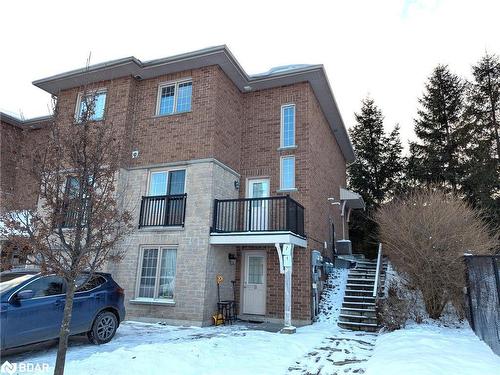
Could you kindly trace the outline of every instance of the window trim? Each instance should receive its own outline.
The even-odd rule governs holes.
[[[296,136],[296,107],[295,103],[286,103],[281,106],[280,115],[280,145],[279,149],[282,150],[286,149],[295,148],[297,147]],[[294,109],[294,125],[293,129],[294,131],[293,144],[291,145],[285,146],[284,143],[284,110],[289,107],[293,107]]]
[[[191,82],[191,86],[193,81],[191,77],[188,77],[177,80],[162,82],[158,84],[157,95],[156,105],[155,112],[155,116],[159,117],[168,116],[185,113],[188,113],[192,111],[192,106],[189,111],[185,111],[179,112],[176,109],[177,105],[178,93],[178,88],[180,84]],[[169,86],[174,86],[174,95],[173,112],[171,113],[160,114],[161,93],[162,89]],[[191,96],[191,105],[192,103],[192,94]]]
[[[296,189],[296,160],[295,155],[288,155],[284,156],[280,156],[280,191],[295,191]],[[293,159],[293,186],[291,187],[284,187],[283,184],[283,171],[284,173],[283,163],[285,159]]]
[[[104,105],[103,114],[101,118],[97,119],[91,119],[87,120],[90,122],[94,122],[103,121],[104,120],[106,116],[107,102],[107,96],[108,92],[107,88],[99,88],[99,89],[91,91],[88,92],[87,95],[95,95],[105,93],[106,97]],[[79,92],[77,96],[77,98],[74,116],[74,121],[78,124],[82,122],[79,115],[80,115],[80,109],[81,103],[84,93],[85,92]]]
[[[174,167],[176,168],[162,169],[153,169],[149,170],[147,183],[146,192],[146,196],[153,196],[151,195],[150,194],[151,182],[151,178],[154,173],[167,173],[166,187],[168,191],[168,185],[170,176],[170,172],[183,170],[185,173],[184,184],[183,189],[185,194],[186,190],[187,182],[187,168],[185,167]]]
[[[176,252],[175,276],[174,280],[178,279],[177,278],[177,267],[178,263],[177,261],[178,245],[141,245],[139,248],[139,255],[137,272],[136,279],[136,285],[135,289],[134,298],[130,301],[136,302],[172,304],[175,303],[175,299],[176,293],[174,288],[173,298],[161,298],[155,297],[151,298],[139,296],[140,286],[140,282],[142,274],[142,269],[144,254],[144,249],[155,249],[159,250],[156,265],[155,279],[154,292],[154,296],[158,296],[159,287],[159,283],[161,263],[161,257],[163,250],[175,250]]]

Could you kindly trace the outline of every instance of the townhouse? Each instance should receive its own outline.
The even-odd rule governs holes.
[[[248,75],[225,45],[147,62],[131,57],[95,65],[35,81],[34,85],[57,97],[59,112],[57,120],[72,127],[82,105],[82,86],[90,88],[96,96],[95,121],[112,122],[124,144],[123,164],[117,181],[125,193],[124,208],[131,211],[137,227],[120,246],[126,255],[122,261],[108,264],[108,270],[126,291],[127,318],[174,324],[209,325],[220,301],[236,300],[236,313],[243,319],[281,322],[285,314],[285,296],[290,295],[289,306],[293,325],[310,324],[316,314],[320,283],[317,259],[333,257],[337,240],[347,240],[347,223],[350,210],[363,206],[361,197],[346,190],[346,165],[354,160],[353,149],[322,65],[294,65],[276,68],[262,74]],[[286,270],[291,271],[291,285],[285,286]],[[2,116],[2,129],[12,122]]]

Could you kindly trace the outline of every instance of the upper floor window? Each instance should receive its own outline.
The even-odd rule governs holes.
[[[295,156],[286,156],[281,158],[280,168],[281,170],[280,175],[280,186],[281,190],[288,190],[295,189]]]
[[[281,106],[281,146],[282,148],[295,146],[295,104],[289,104]]]
[[[191,110],[192,91],[192,81],[181,81],[178,82],[162,84],[159,86],[157,104],[156,115],[165,115],[177,113],[188,112]]]
[[[107,91],[101,90],[94,93],[83,95],[83,93],[79,94],[77,102],[77,111],[75,115],[76,120],[80,122],[84,120],[91,121],[98,121],[104,119],[104,114],[106,99]]]
[[[174,170],[170,171],[166,171],[152,172],[150,177],[149,196],[175,195],[184,194],[185,188],[185,170]]]

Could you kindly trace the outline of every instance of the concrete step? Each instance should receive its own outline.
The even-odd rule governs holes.
[[[361,323],[373,324],[377,325],[378,323],[377,318],[375,317],[371,317],[359,315],[358,315],[339,314],[339,322]]]
[[[376,308],[343,308],[345,307],[341,308],[341,314],[349,315],[364,316],[373,318],[377,318],[377,313],[375,309]]]
[[[373,290],[373,285],[367,284],[363,284],[351,283],[346,285],[346,289],[355,290]]]
[[[376,274],[376,270],[364,269],[360,269],[352,268],[354,269],[350,269],[350,273],[365,273]]]
[[[345,329],[363,331],[374,332],[378,331],[379,328],[377,324],[367,323],[344,322],[342,322],[338,321],[338,326]]]
[[[371,303],[375,303],[375,299],[373,297],[361,296],[345,296],[344,298],[344,302],[358,302]]]
[[[354,274],[349,273],[348,275],[348,279],[364,279],[371,280],[375,281],[376,278],[375,275],[365,274],[358,273]],[[381,276],[380,275],[379,280],[384,280],[385,282],[385,276]]]
[[[349,289],[345,291],[345,296],[367,296],[372,297],[373,295],[373,290],[355,290]]]
[[[365,302],[356,302],[350,301],[352,302],[343,302],[342,304],[342,308],[349,309],[353,308],[366,309],[375,309],[376,307],[375,303]]]
[[[349,277],[348,275],[347,283],[350,284],[354,283],[361,284],[374,284],[375,280],[374,278],[370,278],[358,277],[359,276],[353,277]]]

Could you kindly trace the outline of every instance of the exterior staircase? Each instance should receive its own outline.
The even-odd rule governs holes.
[[[352,330],[375,332],[380,328],[377,316],[377,308],[376,303],[378,298],[374,298],[374,289],[376,280],[377,266],[380,262],[379,274],[377,291],[379,297],[383,297],[384,284],[387,265],[384,263],[380,253],[377,261],[362,260],[357,260],[355,268],[350,269],[348,276],[344,299],[339,317],[338,325],[342,328]]]

